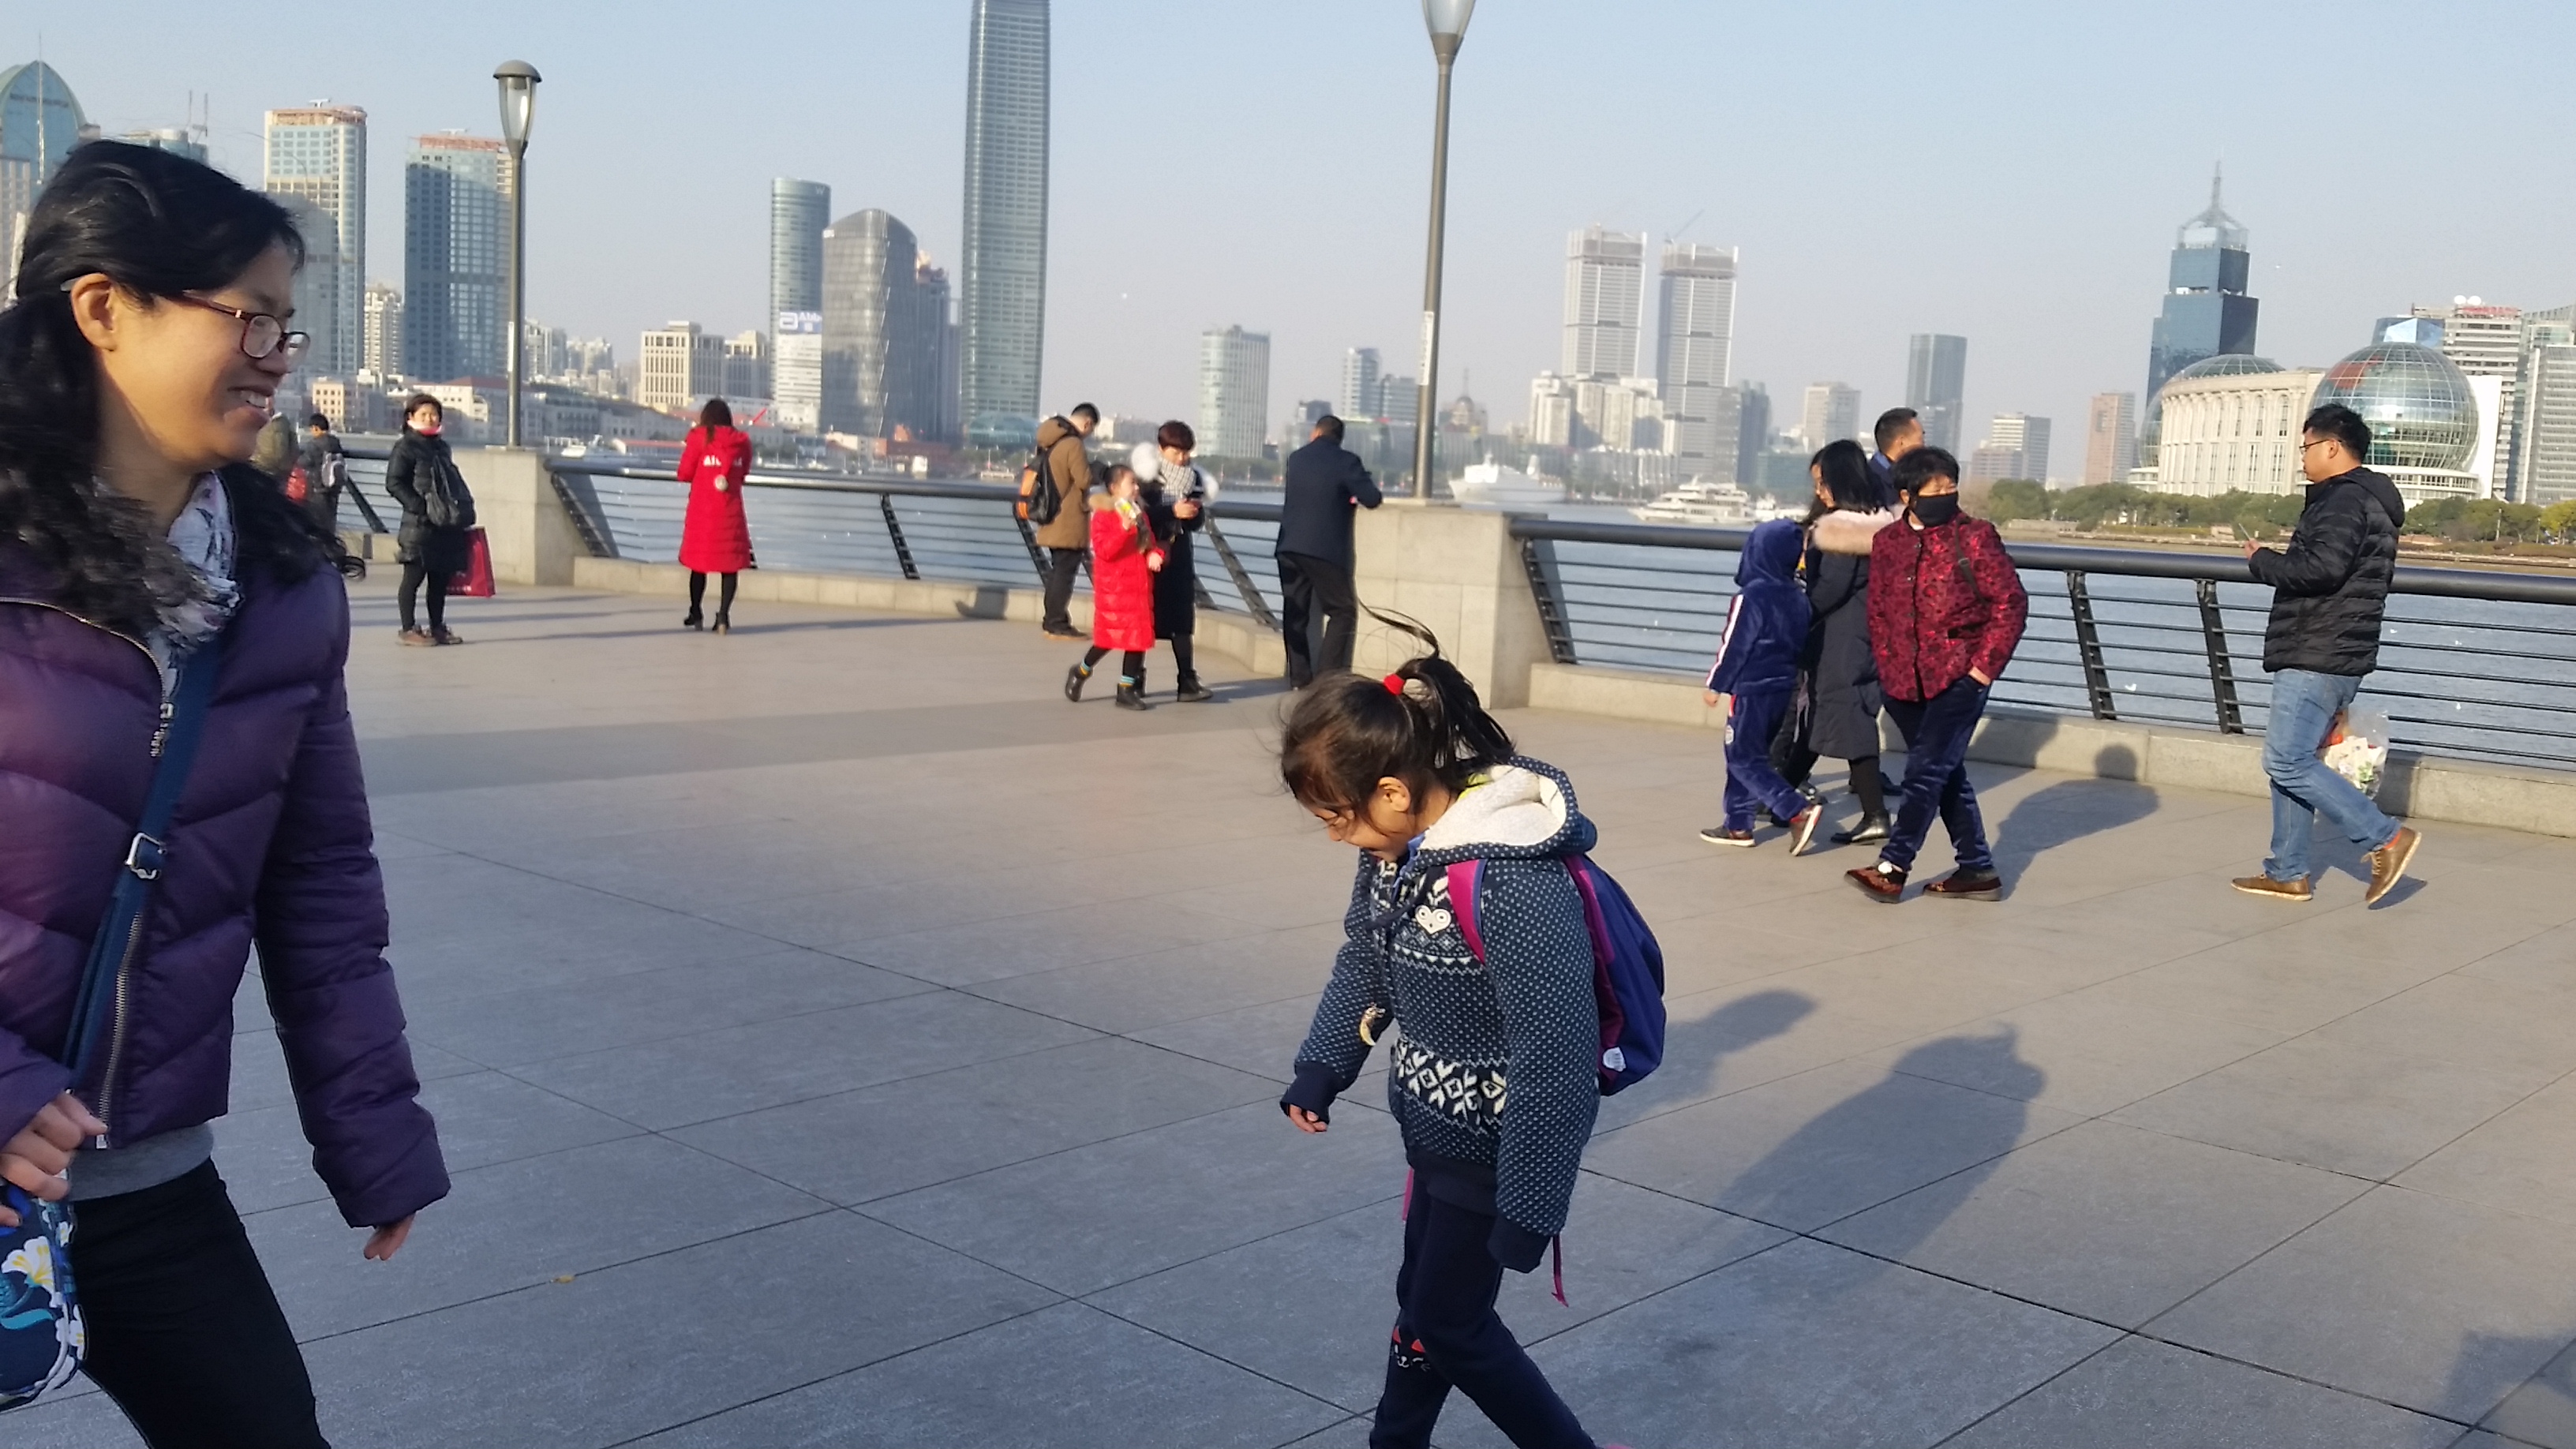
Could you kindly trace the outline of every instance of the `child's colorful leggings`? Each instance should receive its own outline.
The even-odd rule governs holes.
[[[1805,798],[1782,778],[1771,758],[1771,743],[1790,705],[1793,691],[1785,687],[1733,694],[1725,746],[1724,826],[1732,830],[1751,830],[1756,805],[1766,805],[1782,820],[1790,820],[1808,807]]]

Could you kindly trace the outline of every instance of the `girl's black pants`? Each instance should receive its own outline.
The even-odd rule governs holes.
[[[1383,1391],[1369,1442],[1371,1449],[1424,1449],[1452,1386],[1464,1392],[1519,1449],[1594,1449],[1594,1443],[1494,1311],[1504,1268],[1487,1247],[1495,1219],[1435,1198],[1418,1178],[1410,1195],[1405,1223],[1405,1255],[1397,1283],[1399,1310]]]

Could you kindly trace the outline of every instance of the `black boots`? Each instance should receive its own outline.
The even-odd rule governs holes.
[[[704,625],[703,614],[700,606],[693,604],[683,621],[682,628],[694,630],[702,629]]]
[[[1079,703],[1084,685],[1092,673],[1091,666],[1078,662],[1067,671],[1064,687],[1064,694],[1069,702]]]
[[[1205,702],[1214,698],[1212,691],[1205,688],[1193,670],[1181,673],[1178,678],[1177,695],[1178,702]]]
[[[1154,707],[1143,698],[1146,683],[1144,673],[1140,670],[1132,681],[1122,676],[1116,692],[1115,703],[1120,708],[1144,712]]]
[[[1866,815],[1851,830],[1835,832],[1830,838],[1837,845],[1871,844],[1883,842],[1889,838],[1891,823],[1888,815]]]
[[[720,608],[714,617],[711,626],[711,632],[718,634],[726,634],[730,633],[729,610]]]

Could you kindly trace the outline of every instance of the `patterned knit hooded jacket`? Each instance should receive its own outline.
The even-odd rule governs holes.
[[[1581,1158],[1598,1112],[1598,1018],[1593,951],[1582,903],[1563,859],[1591,848],[1596,831],[1578,811],[1568,778],[1552,767],[1525,757],[1494,769],[1459,797],[1398,865],[1362,853],[1342,946],[1282,1103],[1321,1115],[1362,1072],[1372,1048],[1359,1034],[1363,1015],[1374,1005],[1392,1013],[1388,1094],[1411,1163],[1434,1195],[1498,1219],[1489,1246],[1504,1265],[1527,1272],[1564,1224]],[[1486,954],[1480,962],[1466,941],[1449,898],[1447,866],[1476,858],[1484,862],[1476,915]]]

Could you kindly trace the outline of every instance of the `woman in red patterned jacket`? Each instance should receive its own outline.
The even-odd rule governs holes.
[[[1130,465],[1118,464],[1109,473],[1106,504],[1095,505],[1090,514],[1093,597],[1093,645],[1066,676],[1065,695],[1077,703],[1096,665],[1112,651],[1122,652],[1122,670],[1116,693],[1117,707],[1142,711],[1152,707],[1144,701],[1144,656],[1155,644],[1154,579],[1166,559],[1139,498],[1139,480]]]
[[[1905,454],[1891,470],[1904,512],[1896,525],[1880,530],[1871,549],[1868,603],[1870,633],[1887,711],[1908,746],[1902,801],[1877,863],[1846,874],[1868,897],[1891,904],[1901,898],[1909,870],[1937,812],[1948,829],[1958,861],[1954,873],[1924,888],[1927,895],[1996,901],[2002,888],[1963,760],[1992,684],[2009,662],[2027,623],[2027,594],[1994,526],[1959,512],[1957,461],[1943,449],[1927,447]]]

